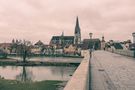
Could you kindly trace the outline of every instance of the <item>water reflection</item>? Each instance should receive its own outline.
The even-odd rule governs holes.
[[[25,66],[22,66],[22,72],[18,75],[16,75],[16,79],[23,82],[31,82],[33,80],[34,76],[31,70],[30,72]]]
[[[6,79],[18,80],[24,82],[40,81],[45,80],[59,80],[66,81],[70,79],[70,75],[74,74],[73,73],[76,69],[76,67],[72,67],[56,66],[58,67],[54,66],[43,66],[33,67],[17,66],[18,67],[13,66],[9,66],[3,67],[1,65],[0,70],[0,76],[4,77]]]

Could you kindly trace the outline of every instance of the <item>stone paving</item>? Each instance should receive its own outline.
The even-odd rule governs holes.
[[[95,51],[93,54],[93,56],[91,60],[91,86],[92,90],[135,90],[135,59],[133,58],[120,55],[104,51]]]

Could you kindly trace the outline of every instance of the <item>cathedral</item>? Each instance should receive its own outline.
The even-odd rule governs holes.
[[[75,27],[74,36],[65,36],[63,32],[62,35],[58,36],[53,36],[50,42],[51,47],[52,46],[57,46],[55,47],[60,48],[71,45],[76,45],[76,46],[80,44],[81,44],[81,31],[79,23],[79,20],[77,16],[76,20],[76,24]]]

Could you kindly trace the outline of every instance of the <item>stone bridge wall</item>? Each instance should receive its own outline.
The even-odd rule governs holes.
[[[79,66],[75,72],[72,77],[67,84],[64,89],[65,90],[89,90],[89,52],[87,51],[83,51],[83,54],[85,58],[84,58]]]

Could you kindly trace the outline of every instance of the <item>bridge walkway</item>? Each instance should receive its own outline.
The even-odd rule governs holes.
[[[91,89],[94,90],[135,90],[135,59],[133,58],[120,55],[112,53],[105,51],[97,51],[93,52],[92,58],[90,62],[91,64],[91,73],[90,71],[91,77]]]

